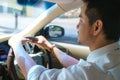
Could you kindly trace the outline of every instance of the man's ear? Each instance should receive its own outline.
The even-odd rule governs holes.
[[[95,36],[99,34],[102,30],[103,26],[103,22],[100,20],[96,20],[96,21],[93,26],[93,35]]]

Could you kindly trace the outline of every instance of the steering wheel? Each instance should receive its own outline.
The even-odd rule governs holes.
[[[51,58],[51,55],[49,51],[44,48],[39,49],[36,45],[32,44],[28,43],[30,42],[25,42],[27,43],[23,46],[25,49],[29,54],[35,61],[36,63],[39,62],[41,62],[37,64],[42,65],[45,67],[50,69],[51,68],[55,66],[56,67],[57,66],[58,69],[58,66],[59,65],[55,65],[58,63],[52,64],[53,63],[55,63],[51,61],[55,61],[57,60],[51,60],[54,58]],[[12,50],[13,49],[10,49],[9,54],[13,54],[12,55],[8,55],[7,61],[8,73],[12,78],[14,80],[22,80],[20,79],[19,78],[17,75],[15,66],[14,61],[14,54]],[[67,49],[59,45],[55,45],[58,47],[60,47],[58,48],[67,53],[70,53]],[[60,67],[62,67],[62,65],[59,66]],[[56,61],[58,62],[58,60]]]
[[[51,56],[49,51],[44,48],[43,47],[39,48],[35,45],[28,42],[27,41],[24,47],[25,49],[34,60],[37,64],[42,65],[45,67],[50,69],[51,67]]]
[[[37,64],[42,65],[47,68],[51,68],[51,63],[52,65],[51,58],[51,57],[48,51],[43,48],[40,49],[36,46],[27,42],[26,43],[24,46],[25,49],[34,60]],[[8,74],[12,79],[13,80],[22,80],[24,79],[20,79],[17,74],[17,71],[15,66],[14,59],[15,58],[14,54],[12,50],[12,48],[10,48],[9,53],[7,58],[7,62]]]

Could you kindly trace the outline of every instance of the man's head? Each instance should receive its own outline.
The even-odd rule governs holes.
[[[84,18],[85,20],[84,16],[84,14],[87,20],[88,18],[88,23],[84,23],[89,25],[86,26],[93,27],[95,28],[93,29],[94,28],[89,28],[91,29],[87,32],[89,32],[89,36],[93,35],[92,36],[96,35],[95,36],[99,35],[99,34],[101,31],[104,35],[106,40],[110,40],[115,41],[119,40],[120,34],[120,10],[119,12],[120,6],[120,1],[118,0],[83,0],[85,6],[83,6],[80,16],[81,19],[77,27],[79,27],[80,25],[80,27],[84,25],[82,25],[84,22]],[[80,34],[81,32],[80,36],[78,37],[80,37],[79,39],[81,40],[78,42],[82,42],[81,41],[82,32],[78,31]],[[92,38],[88,37],[88,34],[87,36],[88,38],[92,39],[94,39],[94,37]],[[88,41],[84,43],[87,44],[89,40],[89,39],[88,40]],[[84,33],[86,32],[83,32],[83,35],[86,35]],[[84,7],[86,7],[85,10],[84,9],[83,11]],[[84,37],[86,36],[83,36]]]

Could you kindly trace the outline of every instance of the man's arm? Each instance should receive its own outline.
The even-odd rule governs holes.
[[[23,75],[24,73],[25,78],[27,78],[28,71],[30,70],[32,66],[36,65],[36,64],[33,60],[24,49],[21,43],[20,45],[19,43],[18,47],[14,48],[13,46],[14,55],[15,53],[15,58],[17,62],[18,65],[22,71]]]
[[[46,40],[43,36],[38,36],[38,37],[36,37],[37,39],[33,39],[32,37],[31,39],[29,38],[31,40],[33,39],[33,41],[38,47],[41,46],[49,50],[49,51],[51,51],[51,53],[53,53],[59,61],[64,67],[67,67],[75,64],[78,63],[78,60],[70,56],[63,52],[64,52],[59,49],[53,45],[49,43],[48,40]],[[38,40],[37,40],[38,39]]]
[[[59,61],[64,67],[67,67],[75,64],[78,63],[78,60],[68,55],[53,45],[49,42],[48,41],[47,39],[42,36],[37,36],[39,37],[34,38],[36,37],[25,37],[30,40],[28,41],[35,43],[40,49],[41,46],[49,50],[49,52],[50,50],[52,54],[53,53]]]
[[[22,37],[19,36],[13,36],[11,39],[10,37],[9,44],[12,48],[14,52],[15,58],[17,62],[17,63],[21,70],[25,78],[27,79],[27,75],[29,70],[30,70],[32,66],[36,65],[36,63],[34,61],[28,54],[23,47],[22,42],[20,38]]]
[[[68,55],[60,50],[56,47],[53,48],[53,53],[59,61],[64,67],[69,67],[70,66],[78,63],[78,60],[74,58],[69,55]]]

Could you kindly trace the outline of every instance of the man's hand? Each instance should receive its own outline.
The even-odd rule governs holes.
[[[34,44],[40,48],[41,48],[41,47],[46,49],[50,51],[50,50],[53,45],[49,43],[47,39],[45,37],[41,36],[36,36],[38,37],[25,37],[27,41],[28,41]]]
[[[11,47],[16,47],[20,44],[22,44],[21,39],[24,37],[17,35],[12,36],[9,40],[8,43]]]

